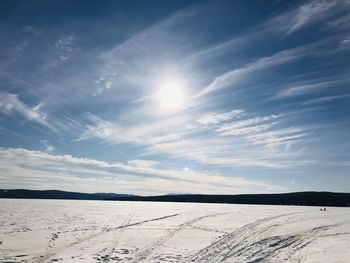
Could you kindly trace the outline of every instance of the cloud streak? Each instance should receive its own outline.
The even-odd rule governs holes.
[[[328,96],[322,97],[310,100],[305,102],[304,105],[315,104],[322,103],[333,102],[331,101],[341,100],[345,99],[350,98],[350,94],[342,94],[344,95]]]
[[[254,166],[266,168],[287,168],[286,161],[295,157],[290,148],[292,144],[298,144],[307,134],[300,129],[283,128],[286,115],[255,116],[250,119],[243,109],[236,109],[228,112],[204,114],[198,117],[194,116],[184,118],[180,117],[167,118],[166,121],[148,121],[147,124],[114,123],[92,115],[88,117],[92,122],[77,140],[79,142],[96,138],[115,145],[129,143],[141,147],[141,156],[155,156],[165,154],[171,158],[177,158],[194,161],[204,165],[210,165],[220,167],[237,167]],[[195,119],[200,125],[186,125]],[[287,166],[291,166],[289,161]]]
[[[40,103],[34,107],[30,107],[20,100],[16,94],[13,94],[4,92],[0,92],[0,111],[4,114],[8,115],[12,115],[13,113],[17,113],[21,115],[31,121],[35,122],[44,126],[50,129],[54,129],[54,127],[48,122],[47,117],[40,109],[42,105],[42,103]]]
[[[52,188],[69,189],[75,188],[75,191],[83,191],[94,192],[107,189],[113,192],[125,193],[148,194],[152,194],[156,193],[163,194],[181,189],[186,192],[202,193],[217,192],[223,193],[246,192],[254,191],[259,188],[263,192],[273,192],[280,191],[282,188],[271,185],[261,182],[250,181],[239,177],[225,177],[216,173],[211,173],[207,171],[177,170],[163,169],[157,168],[157,162],[146,160],[134,160],[127,163],[108,162],[76,157],[68,155],[53,155],[48,153],[17,148],[0,149],[0,166],[2,171],[6,172],[7,176],[0,175],[0,181],[3,187],[19,187],[18,180],[25,182],[30,181],[34,189],[41,189],[48,185]],[[174,186],[174,180],[183,187]],[[222,186],[218,188],[217,182]]]
[[[349,78],[345,76],[339,76],[335,79],[330,79],[315,81],[310,82],[312,83],[307,83],[294,86],[290,87],[279,92],[277,94],[274,98],[282,98],[295,96],[303,94],[312,93],[314,93],[320,90],[324,89],[328,89],[332,87],[340,85],[349,83],[350,82],[350,78]]]
[[[202,116],[197,120],[200,124],[208,125],[211,124],[219,124],[217,123],[228,121],[235,117],[240,115],[245,112],[243,111],[245,110],[238,109],[240,110],[233,110],[228,112],[220,113],[209,113]]]
[[[217,90],[222,89],[226,87],[234,85],[237,82],[239,82],[240,78],[244,77],[254,72],[267,69],[275,66],[287,63],[296,59],[300,57],[303,53],[304,48],[298,48],[294,49],[286,50],[278,52],[271,56],[261,58],[255,61],[240,68],[235,69],[225,73],[217,77],[208,85],[205,88],[195,95],[195,97],[199,97],[205,95]]]
[[[333,14],[333,12],[329,12],[329,11],[333,11],[331,9],[335,7],[337,3],[337,1],[333,0],[329,1],[323,0],[316,0],[309,3],[304,4],[299,7],[294,17],[290,23],[290,27],[287,33],[288,34],[294,33],[307,25],[320,20],[324,19],[324,17],[328,15]],[[329,14],[327,14],[328,11]]]

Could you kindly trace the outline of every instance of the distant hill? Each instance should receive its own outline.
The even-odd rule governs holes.
[[[143,201],[172,202],[183,202],[206,203],[219,203],[242,204],[251,204],[274,205],[292,205],[315,206],[329,206],[350,207],[350,193],[317,192],[296,192],[294,193],[270,194],[254,194],[232,195],[203,195],[197,194],[175,195],[153,196],[149,196],[145,197],[141,196],[136,196],[117,198],[114,200]]]
[[[108,200],[116,198],[127,197],[132,195],[119,194],[109,193],[91,193],[93,194],[87,193],[71,192],[56,190],[34,190],[16,189],[12,190],[0,189],[0,198],[9,198],[32,199],[61,199],[84,200]]]
[[[0,198],[14,198],[37,199],[61,199],[84,200],[100,200],[123,201],[138,201],[161,202],[182,202],[205,203],[219,203],[242,204],[282,205],[324,206],[329,206],[350,207],[350,193],[316,192],[302,192],[275,194],[255,194],[233,195],[212,195],[190,194],[179,194],[155,196],[143,196],[108,193],[95,193],[91,194],[74,192],[70,192],[55,190],[25,190],[21,189],[11,190],[4,190],[0,190]]]

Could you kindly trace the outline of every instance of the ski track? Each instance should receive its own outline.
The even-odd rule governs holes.
[[[329,225],[315,228],[293,235],[282,235],[278,236],[270,234],[279,226],[281,226],[285,223],[278,223],[265,226],[263,225],[277,219],[295,214],[295,212],[283,215],[268,217],[246,225],[228,234],[196,253],[183,262],[232,262],[233,258],[235,262],[248,262],[252,263],[263,262],[269,262],[281,252],[285,252],[285,257],[279,261],[286,260],[296,262],[302,262],[302,258],[291,258],[291,256],[297,254],[302,249],[316,239],[321,232],[336,226],[337,225]],[[270,233],[269,237],[261,238],[262,234]]]
[[[118,245],[119,241],[128,225],[129,226],[132,219],[132,215],[129,215],[124,221],[119,228],[121,230],[119,231],[114,231],[116,232],[113,238],[113,242],[107,247],[99,251],[94,258],[99,262],[104,262],[115,261],[120,260],[119,256],[113,254],[117,251],[115,251],[115,247]]]
[[[169,231],[169,233],[161,237],[155,241],[153,243],[135,254],[134,255],[132,262],[145,262],[145,261],[152,252],[157,248],[161,246],[168,240],[174,236],[179,232],[187,227],[192,227],[193,224],[197,223],[197,222],[206,218],[215,217],[228,214],[229,213],[214,213],[216,214],[211,214],[202,216],[186,221],[179,225],[174,229]]]
[[[133,223],[123,224],[123,222],[120,226],[113,228],[106,228],[104,227],[113,216],[113,215],[109,216],[108,219],[103,222],[100,226],[98,232],[96,232],[92,234],[78,240],[62,247],[60,247],[54,248],[52,244],[49,248],[46,254],[39,257],[33,260],[32,262],[37,263],[41,263],[46,262],[51,260],[55,261],[57,260],[53,259],[58,253],[62,252],[66,249],[71,247],[76,246],[91,239],[93,239],[108,232],[123,229],[128,227],[135,226],[150,222],[162,220],[173,217],[178,216],[178,214],[172,214],[170,215],[164,216],[150,219],[137,222]],[[104,259],[108,259],[108,257],[104,257]]]

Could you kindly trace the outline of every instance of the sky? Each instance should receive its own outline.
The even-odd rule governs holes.
[[[0,189],[54,189],[85,192],[107,192],[148,195],[175,193],[229,194],[291,192],[308,190],[350,192],[350,1],[343,0],[284,1],[280,0],[262,1],[134,1],[2,0],[0,11]]]

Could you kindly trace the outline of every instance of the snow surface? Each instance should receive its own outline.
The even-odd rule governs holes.
[[[319,207],[273,206],[212,204],[129,202],[122,202],[51,200],[27,200],[1,199],[0,204],[0,262],[172,262],[350,262],[350,208],[328,208],[327,212],[320,211]]]

